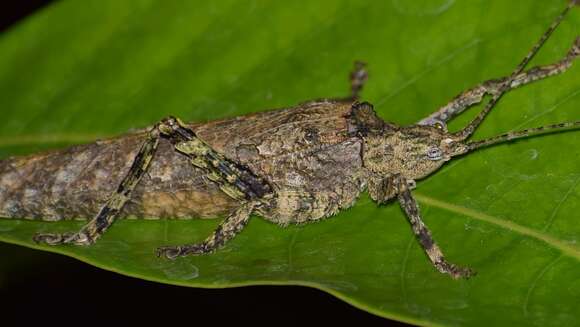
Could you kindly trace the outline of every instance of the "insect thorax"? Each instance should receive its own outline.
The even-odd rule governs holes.
[[[365,136],[364,141],[363,159],[365,168],[373,174],[380,176],[385,176],[393,174],[400,174],[409,179],[419,179],[424,177],[435,171],[445,163],[449,158],[441,146],[442,142],[448,135],[436,128],[425,126],[412,126],[410,127],[387,130],[379,134]]]

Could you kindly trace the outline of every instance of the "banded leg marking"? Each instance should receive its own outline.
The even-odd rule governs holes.
[[[456,279],[461,278],[468,278],[476,274],[473,270],[455,265],[446,261],[442,252],[432,237],[431,233],[421,218],[418,204],[412,195],[409,186],[409,182],[399,175],[394,181],[394,186],[397,187],[398,199],[401,207],[405,213],[420,244],[432,263],[439,272],[447,274]]]
[[[460,94],[447,104],[417,123],[419,125],[441,126],[445,128],[447,122],[458,116],[468,108],[473,105],[481,102],[486,94],[494,96],[498,94],[504,85],[509,79],[509,76],[498,79],[488,80]],[[515,76],[507,88],[506,92],[535,81],[563,73],[571,67],[574,60],[580,57],[580,37],[578,37],[566,56],[558,62],[550,65],[541,66],[537,66]]]
[[[358,100],[366,82],[368,79],[368,73],[366,69],[366,63],[359,61],[355,61],[353,70],[349,73],[350,89],[349,95],[341,97],[321,98],[307,101],[300,104],[308,104],[320,102],[326,102],[330,101],[333,102],[352,103],[357,100]]]
[[[258,203],[254,201],[244,203],[224,220],[209,237],[200,243],[183,245],[181,246],[164,246],[157,249],[156,253],[158,257],[162,256],[169,259],[174,259],[181,256],[194,255],[199,255],[209,253],[223,246],[228,241],[232,239],[241,232],[248,222],[252,212]]]
[[[250,169],[241,164],[235,162],[228,159],[223,155],[217,152],[196,136],[195,132],[188,128],[176,118],[172,118],[166,123],[170,131],[165,131],[170,137],[177,151],[189,157],[193,165],[209,171],[208,178],[219,185],[220,189],[233,198],[239,200],[251,200],[261,198],[273,192],[271,186],[264,180],[252,173]]]
[[[562,12],[557,16],[549,27],[519,64],[506,81],[492,97],[485,107],[480,111],[478,115],[469,122],[464,128],[457,132],[453,133],[453,138],[460,141],[469,139],[497,104],[509,88],[512,82],[518,75],[522,73],[530,61],[537,53],[550,37],[573,7],[577,5],[577,0],[571,0]]]
[[[72,232],[60,234],[46,233],[39,233],[34,236],[33,240],[38,243],[45,243],[49,245],[66,244],[85,245],[89,245],[95,242],[113,223],[125,204],[130,198],[133,191],[143,176],[148,170],[157,149],[160,137],[160,127],[164,122],[158,124],[149,132],[147,140],[143,143],[128,172],[115,191],[109,198],[97,215],[77,232]]]
[[[236,199],[253,199],[260,198],[272,192],[270,185],[255,176],[249,169],[227,159],[200,140],[191,129],[186,128],[179,120],[173,117],[169,117],[156,124],[149,133],[147,139],[136,156],[129,171],[116,190],[110,197],[97,215],[77,232],[59,234],[47,233],[40,233],[34,236],[34,241],[51,245],[64,244],[87,245],[94,243],[114,222],[118,214],[130,198],[133,191],[143,176],[148,170],[157,149],[159,141],[161,135],[168,138],[175,143],[176,150],[190,157],[195,165],[210,170],[210,179],[218,184],[224,192]]]
[[[390,176],[383,177],[369,178],[368,183],[368,192],[371,198],[375,201],[380,204],[386,203],[396,197],[398,192],[398,188],[395,183],[399,177],[394,175],[388,175]]]
[[[360,61],[355,61],[353,70],[350,74],[351,93],[350,100],[358,100],[361,92],[365,84],[368,79],[368,73],[365,68],[367,63]]]

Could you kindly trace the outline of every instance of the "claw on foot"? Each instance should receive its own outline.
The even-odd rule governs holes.
[[[49,245],[69,244],[80,245],[89,245],[93,243],[93,240],[89,236],[84,233],[78,232],[80,233],[64,233],[60,234],[52,233],[38,233],[33,237],[33,241],[37,243],[43,243]]]
[[[53,245],[62,244],[64,240],[63,234],[38,233],[34,235],[33,240],[35,243],[44,243],[48,245]]]
[[[457,279],[463,278],[468,279],[476,275],[475,271],[471,269],[466,267],[462,267],[449,263],[445,261],[440,261],[435,265],[438,270],[442,273],[449,274],[452,278]]]
[[[164,257],[171,260],[175,259],[180,256],[195,255],[199,255],[208,253],[212,251],[206,244],[202,243],[198,244],[195,244],[179,246],[165,246],[157,248],[156,253],[157,257]]]
[[[164,257],[167,259],[173,260],[180,256],[182,254],[181,251],[181,247],[177,246],[173,247],[174,246],[163,246],[165,247],[160,247],[156,249],[156,256],[159,257]]]

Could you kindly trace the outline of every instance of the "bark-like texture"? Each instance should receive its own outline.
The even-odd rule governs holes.
[[[263,209],[264,213],[277,221],[290,219],[291,212],[275,214],[272,210],[277,207],[288,211],[293,206],[305,207],[300,212],[316,212],[316,216],[339,210],[338,203],[345,200],[350,204],[357,196],[360,183],[358,174],[361,164],[361,139],[348,134],[351,102],[318,101],[304,104],[298,107],[266,112],[190,126],[202,140],[229,159],[246,165],[257,175],[266,179],[282,196]],[[134,133],[115,138],[46,153],[0,160],[0,216],[16,218],[36,218],[44,220],[56,220],[78,218],[90,218],[95,215],[126,174],[145,137],[146,133]],[[194,167],[186,157],[176,152],[167,140],[162,139],[150,170],[142,179],[119,217],[179,218],[216,217],[234,209],[239,203],[222,192],[215,183],[207,180],[205,171]],[[308,195],[304,193],[321,193],[319,197]]]
[[[96,214],[128,171],[133,159],[145,138],[145,134],[134,134],[38,155],[8,159],[0,162],[0,216],[20,218],[40,218],[44,220],[55,220],[77,218],[90,218]],[[186,158],[175,152],[169,142],[161,140],[158,152],[153,162],[149,173],[145,175],[121,214],[120,217],[170,217],[174,218],[197,217],[214,217],[232,208],[235,204],[214,185],[205,181],[201,170],[193,167]]]

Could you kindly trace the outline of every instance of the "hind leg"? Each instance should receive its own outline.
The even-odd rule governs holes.
[[[38,243],[45,243],[51,245],[64,244],[87,245],[94,243],[112,224],[124,205],[130,198],[133,191],[143,176],[148,170],[157,149],[163,124],[163,121],[153,127],[149,133],[139,152],[135,158],[130,169],[115,191],[101,208],[97,215],[78,231],[74,232],[60,234],[44,233],[36,234],[32,239]]]
[[[147,137],[127,174],[96,216],[85,225],[79,231],[61,234],[42,233],[34,236],[36,242],[52,245],[61,244],[89,245],[95,242],[114,222],[117,216],[131,196],[133,191],[141,179],[147,172],[154,157],[161,136],[167,138],[174,144],[177,151],[191,158],[193,164],[208,171],[208,178],[216,183],[224,192],[233,198],[241,201],[252,200],[263,196],[271,192],[270,186],[259,178],[254,175],[245,167],[229,160],[215,151],[196,136],[194,132],[175,118],[170,117],[163,120],[150,130]]]

